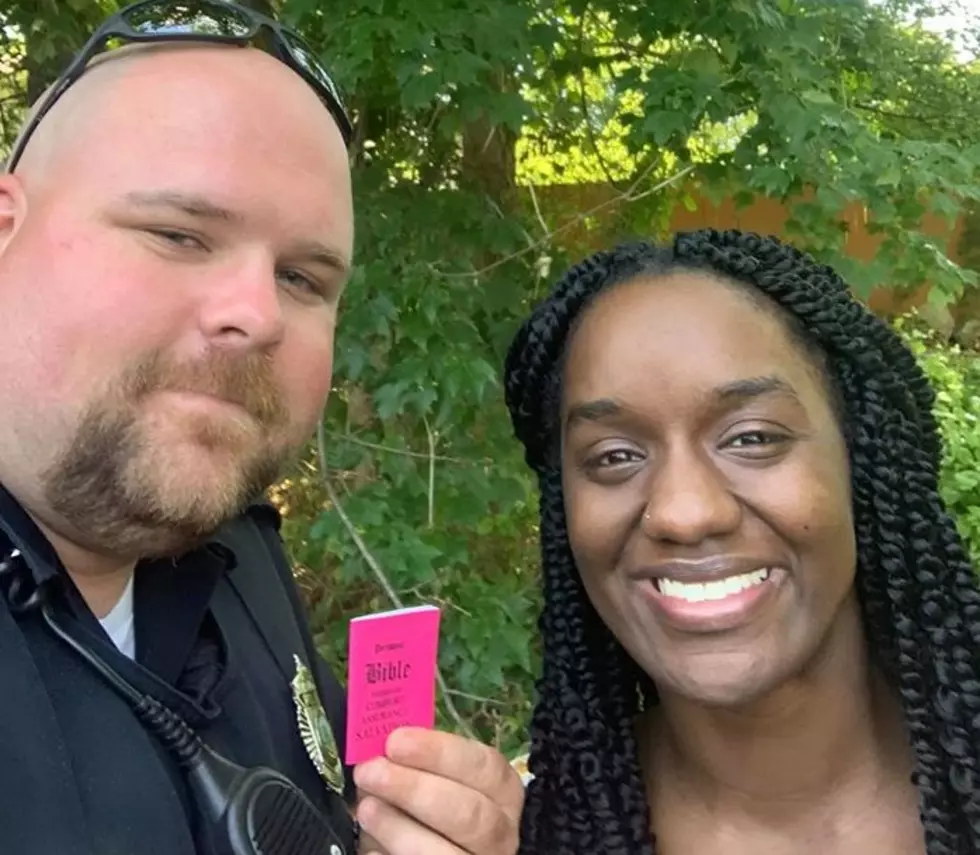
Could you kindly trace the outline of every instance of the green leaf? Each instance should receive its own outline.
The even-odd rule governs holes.
[[[374,397],[379,418],[383,420],[389,419],[396,414],[402,412],[407,395],[407,391],[410,385],[408,381],[400,381],[383,385],[376,390]]]
[[[642,126],[643,131],[650,136],[655,144],[662,145],[668,141],[675,133],[685,130],[687,126],[687,117],[681,112],[670,110],[664,110],[651,113],[644,122]]]
[[[828,92],[814,89],[810,89],[801,93],[801,98],[810,103],[825,106],[831,106],[835,104],[835,100]]]

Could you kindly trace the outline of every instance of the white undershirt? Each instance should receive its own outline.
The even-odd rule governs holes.
[[[119,601],[114,607],[104,618],[100,619],[100,623],[118,649],[132,660],[135,654],[134,612],[133,607],[133,586],[134,574],[131,574],[128,582]]]

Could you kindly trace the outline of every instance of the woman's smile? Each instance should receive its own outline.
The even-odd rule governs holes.
[[[694,565],[677,569],[653,568],[629,575],[639,595],[650,606],[652,617],[679,631],[690,633],[718,633],[734,631],[757,619],[766,609],[772,607],[789,575],[786,569],[779,566],[760,564],[749,569],[740,569],[747,562],[722,557],[709,572]]]

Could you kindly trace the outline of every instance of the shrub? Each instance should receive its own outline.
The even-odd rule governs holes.
[[[965,539],[975,564],[980,563],[980,428],[980,355],[943,341],[912,314],[896,319],[895,326],[912,349],[936,390],[936,404],[934,410],[945,444],[941,474],[941,492]]]

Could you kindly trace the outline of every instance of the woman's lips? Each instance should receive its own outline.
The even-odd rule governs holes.
[[[675,577],[649,578],[638,580],[640,591],[645,600],[665,621],[676,629],[688,632],[720,632],[736,629],[750,622],[773,598],[788,575],[781,567],[760,567],[756,569],[706,581],[682,581]]]

